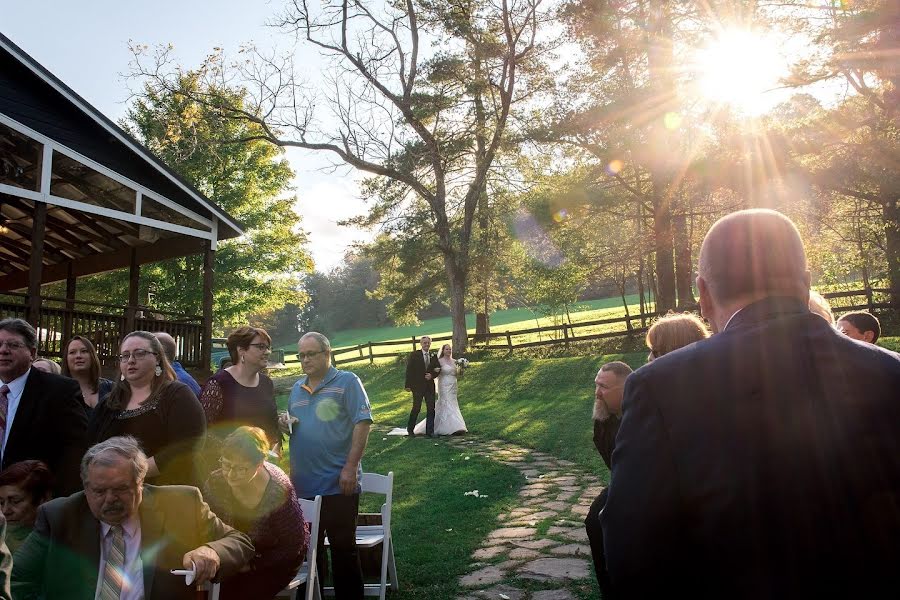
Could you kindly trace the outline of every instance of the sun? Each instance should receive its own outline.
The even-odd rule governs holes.
[[[782,45],[775,35],[741,29],[721,30],[707,45],[696,51],[691,62],[691,69],[699,94],[712,104],[727,104],[744,113],[753,115],[762,113],[774,104],[771,92],[778,87],[780,79],[788,73],[788,60],[782,53]]]

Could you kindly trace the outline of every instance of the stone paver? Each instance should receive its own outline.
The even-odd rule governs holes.
[[[590,547],[583,544],[567,544],[565,545],[559,546],[549,549],[549,552],[555,555],[586,556],[590,556]]]
[[[589,567],[589,563],[585,560],[573,558],[540,558],[527,563],[520,568],[522,572],[543,576],[554,579],[584,579],[590,576]]]
[[[547,590],[537,591],[532,594],[531,600],[576,600],[576,597],[572,593],[567,590],[561,590]]]
[[[489,566],[480,569],[474,572],[460,578],[460,585],[467,587],[479,587],[500,582],[507,576],[505,572],[496,566]]]

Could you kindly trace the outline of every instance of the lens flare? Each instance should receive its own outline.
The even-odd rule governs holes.
[[[678,129],[681,125],[682,121],[682,118],[680,114],[676,112],[667,112],[664,117],[664,125],[667,129],[672,130]]]
[[[618,174],[624,167],[624,161],[617,159],[613,159],[607,166],[607,171],[611,174]]]

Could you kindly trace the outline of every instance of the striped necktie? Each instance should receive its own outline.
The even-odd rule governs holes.
[[[123,584],[125,559],[125,543],[122,525],[116,525],[111,527],[107,535],[111,538],[105,562],[103,579],[98,600],[119,600]]]
[[[10,388],[5,384],[0,387],[0,446],[4,445],[5,434],[7,426],[8,402],[9,402],[8,395]]]

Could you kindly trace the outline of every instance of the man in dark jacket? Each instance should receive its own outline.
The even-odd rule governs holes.
[[[900,586],[900,362],[895,354],[845,337],[808,309],[810,277],[799,232],[790,220],[773,210],[737,211],[717,222],[707,234],[701,249],[697,282],[702,311],[716,335],[666,355],[634,372],[626,382],[623,418],[616,441],[608,500],[601,517],[608,572],[617,592],[624,597],[645,598],[662,597],[677,589],[694,598],[895,597]]]
[[[405,380],[405,390],[411,391],[413,403],[408,422],[407,431],[409,436],[414,436],[413,431],[421,408],[422,400],[426,402],[427,413],[426,420],[426,433],[428,437],[433,437],[435,416],[435,377],[439,374],[440,367],[437,357],[430,352],[431,338],[425,335],[420,339],[421,351],[412,351],[407,362]]]
[[[36,354],[37,337],[34,328],[23,319],[10,318],[0,321],[0,433],[1,469],[17,462],[30,459],[41,460],[49,466],[54,475],[56,483],[54,493],[58,496],[72,493],[80,489],[78,470],[79,461],[86,448],[87,417],[84,411],[79,384],[72,379],[30,368]]]
[[[625,362],[615,361],[602,365],[595,378],[595,398],[593,412],[593,442],[607,468],[611,471],[611,458],[615,445],[616,436],[621,422],[623,391],[626,379],[633,371]],[[609,594],[610,587],[605,565],[602,531],[600,513],[605,504],[609,487],[603,489],[593,502],[584,521],[587,535],[589,540],[596,576],[603,595]]]

